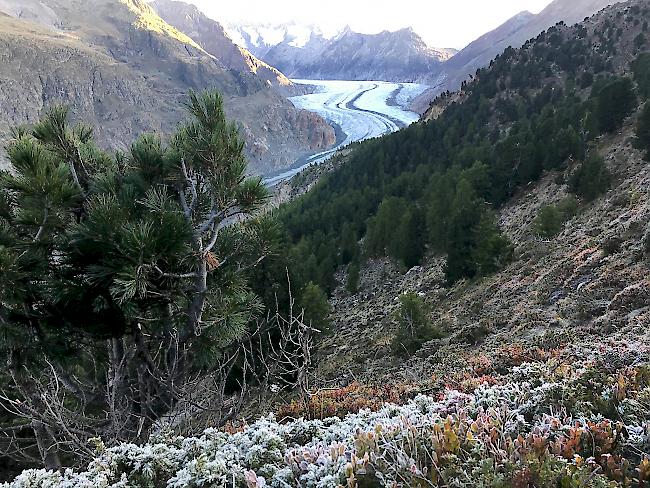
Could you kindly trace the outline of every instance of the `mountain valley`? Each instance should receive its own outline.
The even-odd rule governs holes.
[[[196,41],[164,21],[144,1],[118,0],[69,0],[29,1],[3,0],[0,10],[15,17],[2,16],[3,56],[7,69],[1,73],[3,94],[0,98],[0,115],[4,121],[1,137],[6,141],[9,126],[35,120],[46,106],[57,102],[71,104],[76,115],[98,127],[100,140],[109,147],[120,148],[125,137],[145,131],[165,131],[174,127],[183,117],[179,105],[190,89],[199,90],[216,86],[224,94],[229,114],[240,122],[252,168],[261,173],[288,166],[304,153],[326,148],[335,142],[334,130],[322,119],[313,113],[298,110],[270,84],[286,87],[291,84],[284,76],[236,46],[225,37],[218,39],[219,25],[213,22],[203,26],[207,30],[214,29],[216,34],[208,37],[218,45],[200,46]],[[225,55],[222,59],[209,54],[210,47]],[[18,60],[19,64],[10,65],[9,60]],[[20,114],[11,109],[20,105]]]
[[[165,0],[0,0],[0,139],[7,164],[0,177],[0,488],[648,488],[650,479],[650,0],[548,0],[539,13],[523,12],[459,50],[430,48],[413,29],[366,34],[298,22],[302,9],[279,0],[271,5],[245,0],[235,6]],[[347,14],[333,2],[317,12],[324,21]],[[463,7],[471,17],[479,0],[460,5],[435,4],[436,13]],[[254,23],[254,18],[286,16],[287,23]]]
[[[310,166],[321,164],[340,150],[352,144],[391,133],[418,121],[419,115],[409,110],[410,103],[419,95],[427,89],[426,85],[399,83],[377,82],[302,80],[293,80],[296,86],[312,87],[316,92],[289,98],[296,107],[317,113],[340,129],[341,135],[336,145],[330,149],[310,156],[289,169],[268,176],[265,181],[271,186],[286,181]]]

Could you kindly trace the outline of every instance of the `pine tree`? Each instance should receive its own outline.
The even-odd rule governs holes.
[[[416,207],[405,213],[397,224],[388,244],[389,255],[402,263],[407,269],[417,265],[423,257],[425,249],[426,229],[423,214]]]
[[[353,261],[349,266],[347,275],[346,288],[349,293],[354,295],[359,291],[360,267],[358,261]]]
[[[348,264],[358,257],[359,253],[359,248],[357,232],[354,226],[351,222],[346,222],[343,227],[341,234],[341,242],[340,246],[341,250],[341,264]]]
[[[369,220],[366,241],[366,249],[369,254],[373,256],[382,256],[388,253],[395,254],[398,249],[396,242],[401,222],[407,217],[409,212],[407,205],[404,200],[394,197],[390,197],[381,202],[377,212],[376,216]]]
[[[634,78],[637,84],[639,94],[645,99],[650,96],[650,53],[641,53],[631,64],[634,74]]]
[[[481,216],[480,220],[474,230],[474,242],[471,253],[472,259],[478,276],[487,276],[498,271],[506,264],[510,261],[513,252],[512,245],[508,238],[501,234],[495,222],[494,214],[486,210]]]
[[[164,146],[158,137],[146,134],[134,142],[127,153],[113,156],[96,148],[92,130],[83,125],[69,126],[66,108],[53,108],[34,127],[17,129],[7,151],[13,168],[0,177],[0,317],[4,331],[0,343],[19,391],[28,392],[54,375],[66,387],[66,408],[80,414],[75,436],[86,439],[102,435],[107,444],[118,439],[140,440],[157,419],[173,408],[180,388],[189,375],[210,372],[232,344],[241,338],[263,305],[247,283],[247,273],[271,252],[267,242],[273,227],[265,220],[249,218],[268,196],[260,178],[248,178],[242,140],[234,123],[227,122],[221,97],[216,93],[190,94],[187,106],[190,118]],[[33,430],[48,468],[59,468],[58,447],[65,449],[69,434],[56,423]],[[23,398],[39,409],[37,397]]]
[[[646,103],[639,116],[636,128],[636,143],[637,147],[645,151],[645,159],[650,161],[650,104]]]
[[[426,219],[427,229],[429,236],[429,241],[434,249],[439,252],[445,252],[448,244],[449,227],[449,223],[451,208],[455,193],[455,183],[451,175],[447,174],[437,174],[432,177],[432,184],[429,190],[429,195],[427,201],[428,206],[426,214]]]
[[[570,190],[575,194],[589,201],[593,200],[606,191],[609,187],[611,180],[611,174],[606,166],[603,158],[596,153],[592,153],[578,168],[570,177],[568,182]]]
[[[631,114],[636,106],[637,101],[634,92],[632,82],[629,78],[620,78],[609,82],[597,91],[596,96],[596,114],[598,121],[600,132],[613,132],[621,127],[624,119]]]
[[[435,339],[440,338],[444,336],[443,332],[437,327],[433,326],[429,318],[430,309],[421,297],[415,293],[411,292],[400,295],[399,299],[400,305],[395,315],[395,319],[398,326],[396,335],[392,343],[392,348],[394,353],[399,356],[406,356],[415,353],[426,342]]]
[[[321,287],[311,282],[306,285],[301,294],[299,304],[300,308],[304,310],[304,322],[321,333],[328,333],[330,330],[330,324],[329,317],[331,310],[326,294]]]

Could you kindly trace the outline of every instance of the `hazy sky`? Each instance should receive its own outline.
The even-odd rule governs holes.
[[[366,33],[375,33],[385,29],[394,30],[411,25],[430,45],[437,47],[462,47],[484,33],[496,27],[520,11],[527,10],[536,13],[543,9],[552,0],[272,0],[189,0],[215,19],[223,22],[284,23],[291,21],[320,25],[327,29],[350,25],[353,30]]]

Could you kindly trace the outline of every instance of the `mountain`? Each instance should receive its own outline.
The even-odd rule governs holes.
[[[288,26],[262,26],[258,27],[248,26],[231,27],[232,36],[267,62],[276,67],[292,78],[315,79],[374,80],[397,81],[415,81],[438,69],[443,63],[454,55],[455,50],[430,48],[411,27],[393,32],[385,31],[378,34],[362,34],[354,32],[348,27],[334,36],[327,35],[317,29],[292,24]]]
[[[204,48],[188,35],[164,21],[147,2],[139,0],[1,0],[0,12],[5,12],[0,19],[0,53],[5,61],[0,69],[0,120],[3,128],[0,138],[6,138],[10,126],[35,120],[47,106],[60,102],[71,105],[75,117],[82,118],[97,128],[99,140],[104,146],[119,148],[137,134],[146,131],[170,131],[185,115],[179,104],[191,89],[217,88],[224,96],[229,116],[237,120],[247,143],[247,152],[255,172],[264,173],[291,164],[302,154],[329,146],[335,139],[334,131],[321,117],[297,109],[268,83],[285,84],[287,79],[276,71],[242,52],[239,61],[233,55],[238,49],[224,42],[223,59],[207,50],[217,48],[210,43]]]
[[[435,96],[443,92],[457,90],[466,79],[480,68],[488,65],[491,60],[509,46],[516,47],[521,47],[526,41],[559,22],[563,22],[569,25],[579,22],[611,4],[617,3],[617,0],[555,0],[537,15],[526,12],[521,12],[494,30],[485,34],[468,45],[442,66],[440,70],[430,73],[426,80],[433,88],[422,95],[415,101],[413,106],[415,110],[421,113]]]
[[[415,124],[395,134],[361,144],[348,159],[293,205],[286,206],[280,213],[295,245],[291,253],[297,274],[330,290],[336,287],[338,270],[360,256],[390,256],[407,268],[416,266],[427,252],[447,257],[446,278],[450,285],[463,278],[476,279],[489,275],[509,260],[510,246],[500,231],[493,210],[502,208],[552,171],[564,192],[571,191],[588,204],[577,183],[601,183],[608,174],[598,156],[599,140],[618,130],[628,114],[637,106],[629,75],[636,57],[647,48],[648,2],[629,8],[629,2],[618,8],[611,8],[573,28],[559,23],[526,43],[521,49],[507,48],[457,93],[439,95],[425,123]],[[638,78],[638,94],[646,93],[645,78]],[[594,173],[589,177],[575,176],[581,171]]]
[[[273,85],[286,87],[291,85],[289,79],[276,69],[261,61],[247,50],[235,44],[226,32],[222,25],[208,17],[195,6],[187,3],[173,0],[156,0],[151,2],[151,6],[164,21],[185,33],[195,41],[207,52],[219,60],[229,69],[242,72],[250,72]]]
[[[321,28],[315,25],[311,25],[294,22],[283,24],[264,23],[260,24],[249,23],[229,24],[225,26],[226,30],[235,43],[246,48],[256,56],[263,59],[270,49],[280,44],[287,44],[299,48],[303,47],[312,39],[320,39],[324,42],[333,38],[341,32],[340,28],[329,32],[324,32]]]
[[[331,290],[330,336],[322,343],[314,376],[324,385],[348,385],[331,395],[347,397],[329,408],[344,417],[359,395],[358,385],[377,385],[394,392],[417,383],[424,390],[449,395],[450,387],[482,400],[495,391],[514,391],[512,374],[557,368],[557,362],[592,361],[589,377],[598,377],[629,353],[631,364],[650,364],[648,325],[650,321],[650,216],[648,144],[640,149],[638,139],[650,116],[647,98],[650,91],[649,1],[615,4],[575,26],[556,25],[518,49],[506,49],[463,88],[463,92],[439,96],[437,115],[395,134],[359,145],[344,162],[337,162],[317,183],[310,176],[323,168],[301,176],[287,192],[301,195],[300,186],[308,183],[309,191],[279,211],[296,245],[290,252],[295,274]],[[583,401],[574,402],[573,393],[558,396],[557,391],[577,391],[589,380],[572,377],[570,384],[552,379],[539,383],[540,408],[566,412],[571,419],[583,415]],[[427,317],[428,333],[410,332],[412,342],[400,341],[400,326],[410,330],[418,313]],[[618,418],[616,406],[591,403],[588,416]],[[420,305],[400,323],[403,295],[420,297]],[[465,269],[465,278],[450,282],[450,268],[468,260],[482,263]],[[650,411],[643,407],[626,420],[633,425],[646,425]],[[532,430],[517,427],[511,436],[525,438]],[[558,410],[551,397],[572,399]],[[648,453],[647,435],[635,445]],[[600,470],[605,460],[601,455],[593,469]],[[574,486],[598,486],[578,480]],[[502,253],[503,237],[511,252]],[[520,486],[517,482],[506,481],[503,486]],[[481,486],[478,479],[467,486]],[[616,124],[608,125],[616,112]]]
[[[22,2],[18,0],[0,0],[0,11],[10,15],[10,16],[24,20],[32,21],[50,27],[55,28],[59,25],[61,21],[54,10],[41,2]]]

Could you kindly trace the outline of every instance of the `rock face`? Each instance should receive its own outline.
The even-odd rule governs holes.
[[[10,126],[35,121],[49,104],[64,103],[71,107],[75,118],[82,119],[95,127],[99,141],[106,147],[121,148],[138,134],[147,131],[171,132],[184,117],[182,103],[189,89],[216,88],[223,94],[229,116],[237,120],[245,137],[252,170],[263,173],[287,166],[305,152],[326,147],[334,138],[334,131],[323,119],[299,111],[269,84],[270,79],[258,75],[242,57],[241,69],[235,69],[233,58],[215,56],[188,35],[164,21],[145,1],[135,0],[0,0],[0,22],[0,140],[6,139]],[[269,68],[267,74],[273,73],[279,84],[283,76]]]
[[[477,69],[487,66],[494,57],[500,54],[509,46],[516,48],[520,47],[528,40],[536,36],[543,31],[561,21],[571,25],[581,21],[609,5],[618,3],[618,0],[554,0],[550,5],[537,15],[526,12],[519,13],[496,29],[487,33],[471,43],[459,52],[439,69],[431,72],[425,80],[433,88],[417,98],[412,107],[417,112],[422,113],[436,96],[442,92],[458,90],[464,80],[475,73]]]
[[[223,26],[217,22],[209,18],[194,5],[174,0],[155,0],[150,4],[156,12],[163,20],[186,34],[199,44],[203,49],[223,63],[226,68],[242,72],[249,72],[253,74],[272,85],[279,86],[291,86],[291,81],[279,71],[260,60],[247,50],[235,44],[225,31]]]
[[[438,71],[444,62],[453,56],[455,50],[431,48],[410,28],[392,32],[386,31],[373,35],[355,33],[349,27],[330,39],[318,30],[292,28],[250,27],[233,28],[233,36],[271,65],[275,66],[292,78],[317,79],[374,80],[409,82],[418,81],[432,72]]]
[[[41,2],[22,2],[15,0],[0,0],[0,11],[8,14],[13,17],[34,22],[54,28],[60,25],[61,20],[57,15],[55,11]]]

